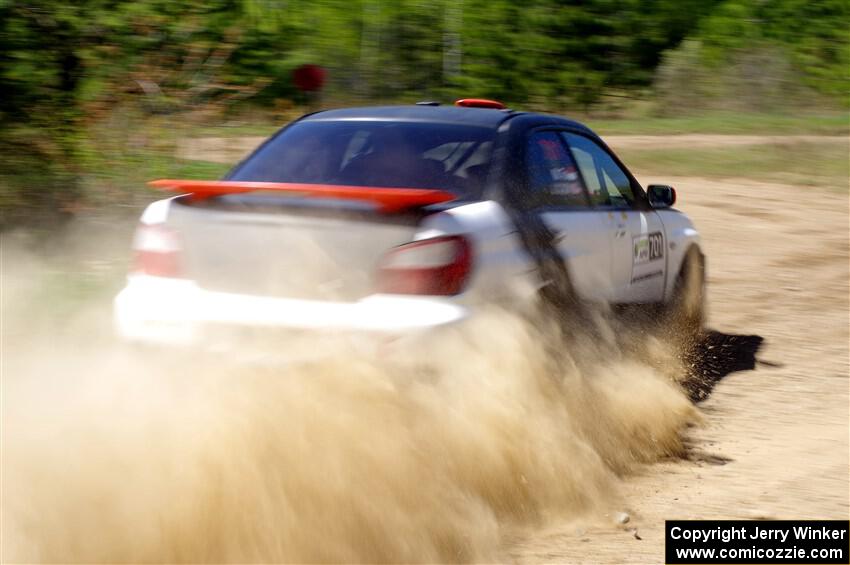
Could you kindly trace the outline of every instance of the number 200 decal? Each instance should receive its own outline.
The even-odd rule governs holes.
[[[661,232],[654,232],[649,234],[636,237],[633,241],[633,259],[635,264],[640,264],[656,260],[662,258],[664,254],[664,247],[663,236]]]

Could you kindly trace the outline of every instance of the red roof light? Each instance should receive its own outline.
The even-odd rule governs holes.
[[[480,99],[471,98],[467,99],[458,99],[454,104],[459,107],[470,107],[496,109],[506,109],[506,106],[502,103],[497,101],[486,99]]]

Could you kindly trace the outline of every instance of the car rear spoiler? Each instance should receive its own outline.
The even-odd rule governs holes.
[[[374,187],[314,184],[238,181],[179,180],[171,179],[160,179],[147,183],[152,187],[166,191],[191,194],[194,199],[201,199],[224,195],[260,191],[270,191],[279,192],[295,197],[303,197],[362,201],[376,204],[379,211],[386,213],[394,213],[457,199],[455,195],[449,192],[435,189]]]

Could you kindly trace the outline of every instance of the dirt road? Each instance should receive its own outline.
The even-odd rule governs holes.
[[[759,358],[770,363],[753,371],[733,373],[719,383],[711,397],[702,404],[706,424],[693,433],[695,460],[658,463],[641,474],[627,479],[624,490],[631,520],[618,531],[606,526],[577,532],[573,527],[553,527],[515,543],[508,551],[519,562],[659,563],[663,558],[664,519],[809,518],[848,519],[850,494],[848,358],[848,196],[843,194],[747,181],[715,182],[691,178],[639,179],[646,183],[667,181],[677,187],[680,208],[694,219],[702,234],[709,262],[710,327],[729,333],[756,334],[765,339]]]

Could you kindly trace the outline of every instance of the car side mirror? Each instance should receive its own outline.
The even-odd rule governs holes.
[[[666,185],[649,185],[647,189],[648,199],[651,207],[657,209],[669,208],[675,204],[676,200],[676,192],[673,187]]]

